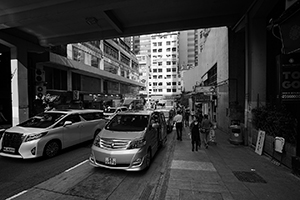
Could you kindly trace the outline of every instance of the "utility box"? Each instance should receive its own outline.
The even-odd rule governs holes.
[[[240,124],[240,121],[238,120],[233,120],[232,119],[231,124],[229,127],[229,132],[230,136],[229,141],[231,144],[237,144],[235,145],[242,144],[243,144],[243,135],[242,128]]]

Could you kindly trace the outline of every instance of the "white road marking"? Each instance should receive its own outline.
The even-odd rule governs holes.
[[[177,169],[190,170],[194,170],[211,171],[216,171],[212,163],[208,162],[199,162],[191,161],[177,160],[173,160],[171,166],[172,169]]]
[[[87,160],[84,161],[64,171],[67,172],[68,172],[76,168],[77,167],[78,167],[83,164],[89,161]]]
[[[28,191],[26,190],[23,191],[13,196],[6,199],[7,200],[11,200],[18,197],[19,196],[20,196]]]

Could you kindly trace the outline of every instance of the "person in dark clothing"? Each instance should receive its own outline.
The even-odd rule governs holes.
[[[188,107],[185,111],[185,118],[184,123],[185,121],[185,126],[188,127],[189,125],[189,123],[190,111]]]
[[[199,120],[197,116],[194,116],[194,120],[192,122],[190,126],[191,134],[192,151],[194,151],[194,148],[197,152],[198,150],[198,146],[199,148],[201,147],[200,134],[200,125]]]

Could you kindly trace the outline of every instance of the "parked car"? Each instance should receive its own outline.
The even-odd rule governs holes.
[[[171,116],[171,114],[169,113],[171,113],[169,109],[156,109],[156,111],[162,112],[164,115],[167,126],[167,133],[171,133],[173,130],[173,124],[174,126],[173,121],[173,116]]]
[[[92,140],[101,130],[104,127],[107,120],[104,119],[103,112],[98,110],[53,110],[49,111],[46,111],[35,116],[18,125],[12,127],[0,133],[0,154],[1,156],[26,159],[39,157],[41,156],[52,157],[58,154],[60,150],[85,141]]]
[[[145,110],[141,110],[137,111],[129,111],[116,114],[106,125],[96,137],[91,148],[91,155],[89,159],[91,165],[97,167],[101,167],[113,169],[120,169],[130,171],[137,171],[149,168],[153,157],[160,147],[166,143],[167,137],[167,129],[165,119],[162,112]]]
[[[127,107],[123,106],[119,107],[109,107],[104,110],[104,116],[109,119],[115,114],[119,112],[127,111],[128,109]]]

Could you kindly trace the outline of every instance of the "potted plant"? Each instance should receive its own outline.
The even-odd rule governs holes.
[[[276,136],[284,138],[286,143],[284,149],[285,152],[283,165],[284,164],[289,167],[291,167],[291,161],[293,156],[295,156],[296,148],[296,140],[297,130],[296,132],[297,125],[297,121],[295,117],[283,106],[279,107],[272,105],[268,105],[264,106],[258,107],[252,110],[252,126],[257,130],[262,130],[266,132],[266,136],[265,143],[264,152],[272,156],[273,152],[273,143]]]

